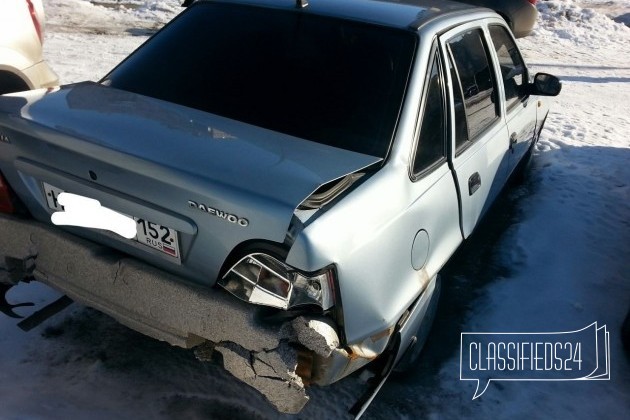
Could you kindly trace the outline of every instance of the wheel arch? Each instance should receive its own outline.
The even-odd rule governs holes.
[[[0,69],[0,94],[10,93],[15,92],[23,91],[31,89],[31,87],[25,79],[19,75],[15,73],[5,69]]]

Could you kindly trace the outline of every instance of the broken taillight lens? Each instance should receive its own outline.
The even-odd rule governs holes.
[[[219,281],[220,285],[235,296],[249,303],[285,309],[290,309],[297,306],[312,304],[320,306],[325,311],[333,306],[333,273],[332,269],[313,274],[302,273],[269,255],[261,253],[254,253],[246,256],[237,262]]]
[[[0,212],[5,213],[13,213],[15,212],[13,193],[1,172],[0,174]]]

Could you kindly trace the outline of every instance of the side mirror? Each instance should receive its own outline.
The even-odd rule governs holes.
[[[533,82],[530,86],[530,93],[535,95],[548,96],[556,96],[560,93],[562,88],[562,84],[558,77],[545,73],[537,73],[534,78]]]

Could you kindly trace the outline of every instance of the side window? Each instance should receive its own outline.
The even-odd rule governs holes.
[[[422,123],[413,161],[413,175],[419,174],[446,157],[445,143],[445,127],[444,96],[438,56],[439,55],[435,54],[425,89],[426,93],[425,98],[424,112],[422,118]]]
[[[505,27],[497,25],[490,25],[489,29],[492,41],[498,57],[505,90],[506,102],[506,107],[509,108],[523,99],[527,96],[524,84],[528,81],[527,70],[522,58],[516,45]]]
[[[448,41],[447,45],[454,68],[452,74],[454,73],[453,84],[456,119],[460,118],[457,107],[458,93],[463,96],[463,107],[467,122],[467,138],[460,137],[464,134],[459,128],[461,123],[456,120],[456,144],[458,148],[468,141],[475,141],[478,135],[489,127],[499,118],[499,108],[496,100],[497,94],[497,88],[488,53],[483,40],[484,35],[481,29],[473,29],[456,36]]]
[[[457,73],[453,64],[452,57],[448,61],[449,70],[453,84],[453,94],[454,110],[456,150],[459,150],[468,140],[468,130],[463,95],[461,85],[459,82]]]

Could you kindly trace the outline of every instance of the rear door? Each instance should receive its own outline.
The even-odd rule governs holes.
[[[502,104],[505,114],[510,137],[509,172],[513,170],[533,143],[536,129],[536,101],[530,99],[527,89],[529,77],[527,69],[511,33],[505,26],[498,24],[489,24],[488,29],[493,49],[496,54],[496,61],[502,79],[500,83],[504,93]]]
[[[468,237],[505,182],[507,175],[508,158],[506,153],[509,143],[507,130],[500,101],[501,95],[489,46],[481,23],[470,23],[445,33],[440,40],[446,64],[450,102],[450,117],[451,143],[450,158],[460,197],[460,222],[463,238]]]

